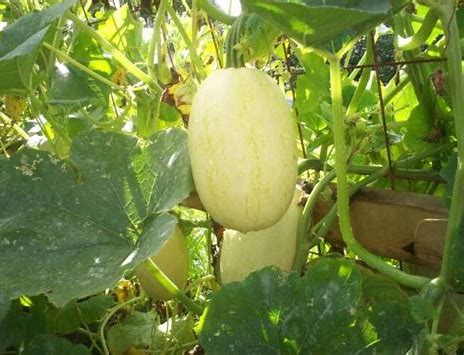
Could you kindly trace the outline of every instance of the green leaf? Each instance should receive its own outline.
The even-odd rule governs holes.
[[[159,117],[161,120],[169,122],[174,122],[180,119],[181,118],[181,114],[174,107],[163,102],[160,103]]]
[[[393,98],[391,107],[394,109],[394,113],[395,121],[399,122],[408,120],[411,115],[412,110],[419,104],[419,102],[415,93],[413,85],[409,83],[401,90],[402,91]]]
[[[62,307],[58,308],[51,306],[46,310],[47,316],[53,328],[57,333],[62,334],[67,334],[71,333],[77,329],[81,325],[81,321],[78,309],[78,305],[76,300],[72,300]]]
[[[363,288],[364,298],[372,305],[368,310],[368,319],[377,333],[378,337],[377,341],[373,345],[373,352],[381,354],[387,354],[406,353],[411,346],[411,341],[420,330],[418,325],[414,320],[407,296],[396,283],[382,276],[367,271],[364,273]]]
[[[405,126],[407,130],[404,139],[405,142],[410,149],[417,152],[426,150],[432,148],[436,144],[427,142],[429,134],[431,134],[434,127],[428,118],[427,107],[424,105],[420,104],[412,110],[408,120]]]
[[[161,351],[164,353],[169,351],[167,349],[171,348],[194,341],[195,341],[195,336],[193,330],[195,322],[194,317],[190,314],[186,316],[179,318],[178,317],[170,318],[165,322],[159,325],[152,342],[152,350]],[[184,354],[185,350],[181,348],[171,354],[181,355]]]
[[[192,187],[185,132],[177,129],[158,132],[147,142],[143,143],[130,136],[116,133],[86,132],[76,137],[71,147],[70,157],[73,165],[42,152],[30,150],[25,150],[8,160],[0,160],[0,198],[3,207],[0,211],[0,268],[3,274],[0,280],[0,286],[11,299],[25,294],[33,295],[45,292],[53,303],[62,305],[72,299],[86,296],[113,286],[127,269],[131,269],[158,251],[171,234],[176,220],[166,212],[189,195]],[[141,228],[137,242],[133,244],[134,228]]]
[[[32,340],[36,335],[49,332],[51,328],[45,313],[47,303],[44,296],[33,300],[32,301],[33,303],[31,307],[24,307],[18,299],[12,301],[11,306],[6,317],[2,323],[0,323],[0,353],[11,346],[18,348],[23,344],[26,344]]]
[[[373,28],[389,18],[406,4],[406,1],[398,0],[361,0],[355,1],[349,0],[243,0],[242,4],[248,11],[256,13],[274,24],[293,39],[305,46],[316,48],[332,53],[338,52],[345,44]]]
[[[369,90],[365,90],[362,94],[359,102],[357,111],[361,113],[363,109],[374,106],[378,105],[378,100],[375,94]],[[348,106],[356,90],[355,86],[347,80],[344,84],[342,91],[343,102],[345,106]]]
[[[308,127],[316,131],[326,125],[326,120],[322,120],[314,113],[320,113],[321,102],[330,102],[329,71],[329,67],[321,57],[314,53],[301,50],[297,50],[298,58],[305,70],[305,74],[297,76],[296,93],[296,103],[299,119],[306,123]]]
[[[143,27],[142,23],[136,20],[132,15],[128,5],[127,4],[114,11],[113,11],[106,21],[98,26],[98,31],[101,35],[115,46],[115,47],[124,52],[131,58],[135,59],[139,58],[139,49],[141,46],[142,31]]]
[[[71,57],[104,77],[111,80],[111,76],[116,70],[116,68],[107,55],[105,55],[101,47],[96,40],[92,38],[87,34],[83,32],[78,32],[75,36],[75,40],[70,55]]]
[[[258,353],[273,354],[348,354],[374,352],[374,348],[381,350],[395,350],[397,354],[411,346],[416,329],[409,311],[407,297],[390,294],[383,298],[380,293],[366,297],[363,283],[371,277],[350,261],[342,259],[320,259],[311,265],[307,274],[300,279],[295,273],[287,274],[269,268],[253,273],[244,282],[228,284],[215,294],[202,317],[198,328],[200,343],[208,354]],[[394,327],[405,333],[397,339]],[[387,323],[393,316],[398,323]],[[392,313],[400,310],[402,314],[396,317]],[[378,279],[369,283],[382,284]]]
[[[8,312],[10,307],[10,299],[4,293],[0,291],[0,323],[1,325]]]
[[[60,355],[64,354],[69,355],[91,355],[91,350],[82,345],[75,345],[63,338],[58,337],[50,334],[37,336],[25,349],[22,354],[27,355],[39,355],[43,354],[52,355]]]
[[[114,305],[114,298],[110,295],[98,295],[90,298],[79,303],[79,307],[82,319],[85,323],[90,324],[99,320],[103,317],[107,310]]]
[[[424,323],[435,318],[437,311],[433,303],[430,299],[425,298],[420,295],[416,295],[411,297],[411,311],[412,315],[416,321],[416,322],[420,323]]]
[[[60,3],[40,12],[31,12],[5,28],[0,39],[0,93],[13,93],[20,94],[25,92],[28,87],[36,54],[46,35],[52,22],[65,13],[69,8],[75,4],[77,0],[66,0]]]
[[[52,78],[52,85],[49,94],[49,104],[71,105],[80,106],[90,103],[100,103],[101,106],[106,107],[107,105],[107,98],[110,91],[106,85],[102,85],[80,71],[72,67],[67,66],[64,64],[59,64]]]
[[[108,345],[112,355],[123,355],[130,347],[141,348],[147,348],[151,345],[152,339],[152,335],[155,331],[159,323],[158,317],[154,312],[144,313],[135,311],[126,319],[110,328],[108,332]]]

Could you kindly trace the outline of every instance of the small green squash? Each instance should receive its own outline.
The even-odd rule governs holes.
[[[150,259],[166,274],[170,280],[174,282],[179,289],[184,290],[187,280],[189,265],[189,260],[186,242],[182,232],[178,226],[176,226],[173,234],[170,239],[168,239],[160,251]],[[139,266],[134,272],[139,280],[142,287],[150,297],[157,300],[160,299],[166,300],[172,298],[161,284],[153,278],[153,277],[143,266]]]

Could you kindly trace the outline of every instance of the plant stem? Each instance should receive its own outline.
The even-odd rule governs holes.
[[[349,105],[347,109],[346,116],[350,117],[356,113],[363,94],[364,93],[371,74],[370,68],[361,69],[362,73],[355,91]],[[374,50],[373,52],[372,40],[371,42],[368,37],[366,40],[366,52],[364,60],[364,64],[373,64],[373,58]],[[371,34],[368,35],[371,36]]]
[[[109,80],[92,70],[78,62],[65,53],[57,49],[53,46],[43,41],[42,45],[53,53],[61,59],[70,64],[74,66],[88,75],[93,78],[101,82],[106,85],[118,90],[123,90],[122,87]]]
[[[77,16],[70,12],[65,15],[69,19],[82,31],[91,38],[97,41],[104,50],[110,53],[117,62],[122,66],[131,74],[143,82],[147,85],[156,93],[161,94],[162,89],[159,85],[154,77],[152,77],[140,69],[121,52],[102,36],[86,24],[80,20]]]
[[[52,44],[53,47],[56,48],[58,47],[61,41],[62,37],[62,33],[61,29],[65,23],[65,19],[64,16],[61,16],[57,24],[57,29],[55,32]],[[49,56],[48,63],[48,74],[47,76],[49,80],[52,78],[53,69],[55,68],[55,64],[56,54],[54,51],[51,51]]]
[[[220,9],[209,2],[209,0],[197,0],[197,2],[198,6],[204,10],[210,17],[223,23],[228,25],[232,25],[235,19],[235,17],[227,14]]]
[[[431,86],[429,84],[429,79],[430,67],[425,63],[421,63],[421,65],[415,64],[409,65],[404,69],[410,78],[417,98],[421,105],[424,106],[427,113],[426,119],[432,127],[435,125],[435,118],[436,110],[434,96]],[[397,18],[394,23],[394,27],[397,33],[401,33],[406,36],[414,36],[414,31],[409,16],[405,16]],[[403,58],[408,62],[413,63],[418,61],[416,57],[420,55],[419,50],[416,49],[412,50],[404,50],[402,53]]]
[[[27,141],[28,141],[30,137],[29,136],[18,124],[14,123],[12,119],[7,116],[7,115],[0,111],[0,118],[2,121],[7,123],[10,124],[13,129],[14,130],[15,130],[17,134]]]
[[[340,229],[345,244],[367,264],[378,271],[394,280],[398,283],[413,288],[422,288],[429,281],[427,278],[410,275],[387,264],[380,258],[367,251],[354,237],[351,227],[349,209],[349,193],[347,181],[347,168],[345,146],[344,114],[342,100],[342,87],[340,61],[339,55],[329,56],[331,93],[332,101],[333,127],[336,167],[335,168],[337,179],[337,200]]]
[[[205,237],[206,241],[206,245],[207,263],[208,261],[207,270],[208,274],[212,274],[214,273],[213,264],[213,258],[212,254],[213,250],[212,235],[213,226],[212,223],[213,223],[211,218],[208,214],[208,225]]]
[[[398,167],[394,168],[394,178],[422,181],[430,181],[438,183],[444,183],[446,182],[440,175],[438,170],[428,169],[430,170],[399,168]],[[298,167],[299,175],[304,172],[311,169],[316,171],[327,170],[333,170],[332,166],[323,167],[321,161],[318,159],[307,159],[300,162]],[[379,170],[383,166],[354,165],[350,165],[346,168],[349,174],[366,175],[370,175]],[[397,167],[397,164],[393,165]]]
[[[234,46],[239,43],[242,29],[246,21],[246,15],[240,15],[235,21],[229,30],[227,34],[226,41],[226,68],[239,68],[245,66],[243,56]]]
[[[307,260],[311,243],[308,237],[308,230],[310,225],[312,213],[318,200],[320,194],[335,177],[335,172],[334,170],[330,172],[321,180],[315,185],[309,196],[302,213],[299,219],[298,226],[297,248],[296,255],[293,265],[293,270],[301,272]]]
[[[450,91],[453,109],[457,142],[458,158],[458,162],[453,189],[445,243],[443,254],[440,276],[446,283],[451,285],[455,283],[453,279],[453,265],[458,259],[462,260],[462,256],[454,254],[453,250],[457,249],[457,244],[464,242],[458,240],[462,237],[464,225],[464,205],[461,200],[464,195],[464,169],[463,165],[464,161],[464,86],[462,68],[462,55],[460,46],[459,33],[455,15],[454,2],[449,0],[439,11],[439,15],[442,25],[445,30],[445,35],[448,45],[446,50]]]
[[[188,310],[197,315],[201,315],[203,312],[203,308],[197,304],[184,294],[158,267],[149,257],[142,265],[168,292],[171,295],[180,301]]]
[[[430,36],[433,31],[438,20],[438,16],[434,10],[429,10],[424,19],[420,28],[413,36],[405,38],[400,37],[398,47],[399,50],[410,50],[415,49],[423,45]]]
[[[68,135],[64,127],[54,118],[52,114],[46,111],[44,103],[35,97],[35,93],[31,91],[29,95],[31,106],[31,111],[34,116],[38,118],[41,112],[44,115],[53,128],[54,133],[61,138],[66,145],[70,146],[71,140]]]
[[[388,84],[387,88],[384,98],[384,104],[385,106],[389,104],[389,103],[398,93],[403,92],[403,90],[410,81],[411,80],[409,76],[406,76],[405,78],[401,80],[399,84],[394,87],[390,90],[387,90],[389,89],[389,85]],[[390,82],[394,82],[393,80]]]
[[[312,234],[319,238],[324,238],[329,231],[337,215],[338,206],[338,202],[333,204],[330,210],[325,217],[318,222],[312,229]],[[382,177],[389,169],[386,167],[382,167],[375,172],[371,175],[353,185],[349,190],[349,196],[351,197],[357,193],[360,189]]]
[[[148,50],[147,59],[147,64],[148,72],[151,77],[156,77],[155,72],[154,60],[156,48],[160,42],[161,24],[163,20],[166,10],[166,4],[168,0],[161,0],[157,11],[153,25],[153,30],[152,35],[150,39]],[[158,59],[160,56],[158,53]]]
[[[169,2],[166,3],[166,9],[169,14],[173,20],[178,30],[186,45],[190,55],[190,57],[195,68],[199,81],[203,80],[206,76],[206,73],[203,64],[194,47],[191,40],[188,35],[183,26],[176,12]]]
[[[111,318],[116,312],[130,304],[137,302],[143,299],[145,297],[139,296],[141,297],[136,297],[129,300],[123,303],[117,305],[111,308],[100,324],[98,330],[98,332],[103,349],[104,354],[106,355],[110,355],[110,353],[108,347],[106,343],[104,331],[106,325]]]

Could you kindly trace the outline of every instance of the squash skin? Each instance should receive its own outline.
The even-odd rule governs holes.
[[[282,270],[287,272],[291,271],[297,250],[298,224],[303,208],[297,204],[301,195],[301,191],[297,188],[289,208],[281,220],[274,225],[266,229],[259,231],[246,233],[242,233],[232,230],[224,230],[223,243],[221,251],[220,264],[221,282],[225,284],[236,281],[244,280],[249,274],[268,266],[276,266]]]
[[[185,288],[188,276],[189,262],[188,252],[186,242],[182,232],[178,226],[175,226],[173,234],[166,242],[157,254],[151,257],[153,261],[169,278],[181,291]],[[160,283],[156,281],[150,273],[146,269],[141,266],[135,269],[135,273],[142,287],[151,298],[157,300],[166,300],[173,298]]]
[[[264,229],[274,224],[283,216],[291,201],[297,176],[296,126],[286,99],[278,86],[264,73],[256,69],[246,68],[229,68],[215,71],[201,84],[193,100],[189,122],[189,152],[193,176],[198,195],[206,209],[215,220],[227,228],[245,232]]]

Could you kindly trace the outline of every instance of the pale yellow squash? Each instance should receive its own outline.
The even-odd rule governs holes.
[[[257,69],[245,68],[216,70],[200,86],[193,100],[189,124],[189,152],[194,180],[198,195],[204,206],[214,219],[225,227],[245,232],[267,228],[279,221],[287,209],[292,198],[297,176],[297,160],[295,126],[287,100],[280,89],[270,77]]]
[[[158,253],[152,257],[153,262],[168,276],[170,280],[174,282],[179,289],[184,290],[187,281],[189,262],[188,252],[186,242],[182,232],[178,226],[176,226],[173,235],[166,242]],[[144,268],[141,266],[134,271],[142,287],[151,298],[156,299],[162,299],[166,300],[171,298],[169,294],[161,284],[155,280],[151,274]]]
[[[289,208],[281,220],[274,225],[266,229],[254,232],[242,233],[232,230],[225,230],[221,254],[220,263],[221,279],[223,284],[235,281],[240,281],[246,278],[251,272],[256,271],[268,266],[276,266],[285,271],[290,271],[292,268],[297,248],[297,237],[298,223],[302,210],[298,203],[302,191],[298,190],[295,193]]]

